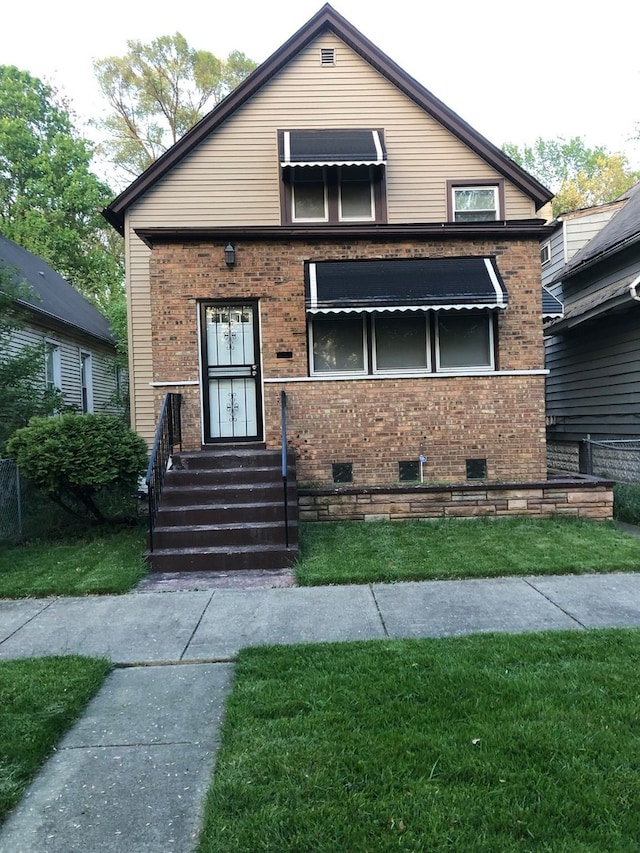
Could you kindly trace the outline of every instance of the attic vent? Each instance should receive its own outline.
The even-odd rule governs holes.
[[[320,48],[320,58],[322,66],[331,66],[335,65],[335,48]]]

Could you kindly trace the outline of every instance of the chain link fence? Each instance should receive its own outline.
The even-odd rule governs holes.
[[[18,540],[22,538],[23,530],[21,482],[18,467],[11,459],[0,459],[0,540]]]
[[[65,513],[47,497],[40,492],[29,480],[22,475],[16,463],[9,459],[0,459],[0,542],[18,542],[36,536],[44,535],[68,523]]]
[[[598,441],[588,440],[584,442],[584,452],[586,473],[614,480],[621,483],[640,484],[640,439],[634,440],[610,440]]]

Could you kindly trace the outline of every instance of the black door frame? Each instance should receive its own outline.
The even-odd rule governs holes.
[[[261,354],[260,349],[259,304],[257,299],[230,299],[201,300],[199,304],[200,338],[201,364],[202,424],[203,440],[205,444],[260,442],[264,441]],[[251,365],[243,365],[250,371],[243,377],[235,373],[227,377],[221,372],[218,377],[209,377],[209,365],[207,337],[206,311],[208,307],[218,307],[241,308],[246,306],[253,311],[254,363]],[[256,435],[244,436],[211,436],[210,390],[209,378],[252,378],[255,383],[256,407]]]

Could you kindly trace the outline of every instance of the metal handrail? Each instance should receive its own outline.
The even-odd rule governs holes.
[[[289,549],[289,533],[288,510],[288,486],[287,482],[288,478],[287,427],[287,398],[286,393],[283,389],[281,392],[281,444],[282,448],[281,465],[283,484],[283,502],[284,514],[285,536],[285,545]]]
[[[163,485],[166,472],[175,446],[182,450],[181,419],[181,406],[182,394],[169,392],[165,396],[159,416],[145,481],[147,488],[148,502],[149,550],[153,552],[153,533]]]

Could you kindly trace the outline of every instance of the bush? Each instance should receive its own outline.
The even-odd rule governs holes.
[[[27,427],[17,430],[7,443],[8,452],[26,476],[45,494],[71,514],[103,522],[108,519],[95,497],[106,489],[133,494],[137,488],[138,479],[146,470],[148,454],[144,440],[114,416],[93,414],[65,414],[58,417],[32,419]]]
[[[640,524],[640,485],[624,483],[616,483],[613,488],[614,502],[614,518],[619,521],[635,524]]]

